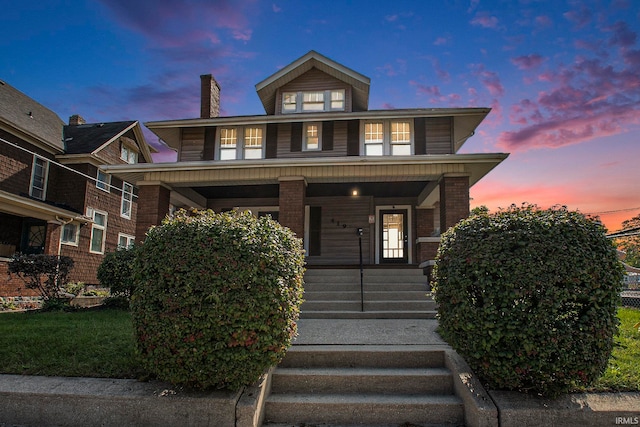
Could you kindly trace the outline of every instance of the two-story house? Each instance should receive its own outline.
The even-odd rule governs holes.
[[[97,284],[96,271],[105,253],[131,244],[135,239],[137,204],[137,189],[134,184],[110,176],[99,168],[106,164],[131,164],[152,162],[150,148],[145,141],[140,124],[136,121],[88,124],[78,115],[72,116],[66,125],[55,113],[6,83],[0,81],[0,297],[33,296],[33,291],[24,289],[23,283],[18,278],[8,279],[7,264],[14,253],[39,253],[71,256],[75,263],[69,280]]]
[[[157,121],[144,124],[178,153],[177,162],[162,164],[112,165],[102,169],[140,187],[136,240],[142,240],[149,226],[158,224],[172,207],[210,208],[216,211],[235,209],[250,210],[257,215],[269,214],[304,239],[308,266],[328,265],[346,266],[359,264],[359,237],[357,231],[362,230],[363,261],[365,265],[390,264],[418,265],[434,258],[439,242],[439,233],[469,215],[469,188],[505,159],[506,153],[457,154],[491,109],[486,108],[433,108],[369,110],[370,78],[312,51],[255,85],[266,115],[219,117],[220,88],[211,75],[201,76],[201,118]]]

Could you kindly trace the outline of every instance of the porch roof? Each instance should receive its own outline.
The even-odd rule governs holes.
[[[198,204],[206,204],[206,199],[215,194],[229,194],[234,191],[204,190],[213,187],[225,187],[237,190],[239,186],[254,186],[253,191],[268,190],[265,186],[271,186],[272,193],[281,179],[302,178],[319,193],[321,184],[347,188],[353,184],[384,183],[389,184],[384,192],[405,191],[409,188],[418,188],[418,203],[426,205],[437,201],[438,180],[444,175],[453,176],[468,176],[470,187],[478,181],[506,158],[508,154],[501,153],[481,154],[391,156],[377,157],[339,157],[226,161],[207,161],[127,165],[104,165],[102,169],[128,182],[134,182],[138,185],[159,184],[166,185],[188,197],[200,199]]]
[[[89,219],[76,212],[40,201],[35,200],[28,197],[21,196],[0,190],[0,212],[2,212],[17,216],[35,218],[42,220],[49,221],[66,222],[72,220],[83,222],[87,222]]]

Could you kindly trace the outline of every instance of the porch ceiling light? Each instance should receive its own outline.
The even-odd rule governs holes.
[[[359,193],[358,189],[353,189],[351,193],[352,196],[358,196],[359,194]]]

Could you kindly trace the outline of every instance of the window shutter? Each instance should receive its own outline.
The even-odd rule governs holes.
[[[347,156],[358,156],[360,151],[359,128],[360,127],[359,120],[352,120],[348,122],[347,133]]]
[[[452,117],[435,117],[427,119],[426,146],[427,154],[453,154],[453,143],[452,130],[453,122]]]
[[[414,134],[415,154],[418,155],[426,154],[426,143],[425,122],[425,118],[414,118]]]
[[[203,153],[203,160],[213,160],[214,158],[215,149],[216,127],[207,127],[205,130],[204,146]]]
[[[266,147],[265,158],[277,158],[277,143],[278,125],[274,123],[268,123],[266,130]]]
[[[302,122],[295,122],[291,124],[291,152],[302,152]]]
[[[328,122],[323,122],[322,127],[322,151],[333,151],[334,129],[334,122],[330,121],[326,121]]]

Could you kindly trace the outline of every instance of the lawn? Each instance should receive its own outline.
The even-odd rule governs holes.
[[[0,373],[55,376],[72,376],[126,378],[136,378],[143,375],[135,363],[134,348],[134,339],[130,314],[124,310],[110,309],[90,310],[70,312],[48,312],[8,313],[0,314]],[[619,312],[621,324],[612,357],[605,373],[588,391],[640,391],[640,333],[634,325],[640,322],[640,309],[621,308]]]
[[[134,339],[130,314],[124,310],[110,309],[88,309],[71,312],[25,312],[0,314],[0,373],[54,376],[73,376],[127,378],[137,378],[140,373],[135,363],[134,350]]]

